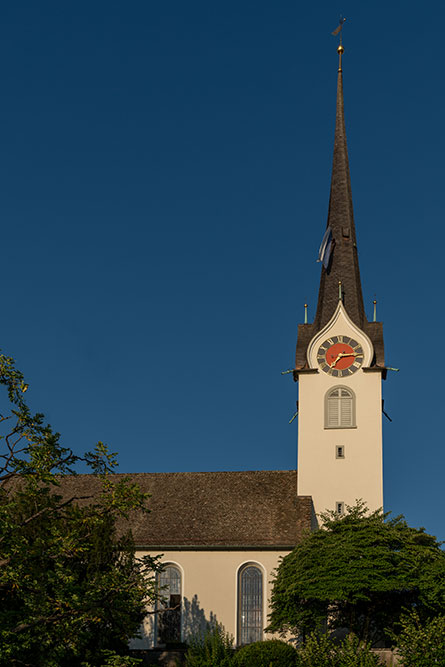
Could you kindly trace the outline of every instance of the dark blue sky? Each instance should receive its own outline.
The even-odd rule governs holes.
[[[421,16],[413,2],[344,3],[338,8],[326,0],[304,4],[289,0],[211,3],[207,1],[51,2],[4,4],[0,13],[0,167],[2,250],[0,343],[3,351],[14,356],[29,380],[32,408],[45,412],[66,443],[80,453],[101,438],[120,454],[121,471],[292,469],[296,461],[296,423],[287,425],[295,409],[297,386],[279,371],[293,366],[297,323],[303,320],[303,303],[308,300],[310,319],[315,311],[320,267],[315,261],[326,222],[334,131],[337,58],[334,30],[340,11],[348,18],[344,31],[344,92],[352,184],[364,294],[370,318],[374,293],[378,300],[378,319],[384,320],[387,363],[402,370],[390,374],[384,386],[385,408],[394,421],[384,423],[385,507],[443,538],[443,473],[445,466],[441,348],[444,328],[442,248],[444,173],[443,5],[423,2]]]

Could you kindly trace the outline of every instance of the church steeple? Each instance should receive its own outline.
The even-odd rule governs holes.
[[[361,328],[366,320],[361,286],[354,220],[344,115],[342,64],[343,45],[338,46],[339,59],[334,150],[327,226],[332,230],[333,248],[327,269],[323,266],[321,276],[317,309],[313,324],[320,330],[329,320],[333,314],[337,305],[339,296],[339,285],[341,281],[343,303],[351,319]]]
[[[331,509],[341,515],[347,506],[362,498],[371,512],[383,505],[382,450],[382,394],[381,381],[386,375],[384,356],[382,323],[367,320],[364,308],[358,261],[344,118],[342,67],[343,48],[340,42],[339,51],[335,137],[327,228],[323,239],[321,255],[322,266],[317,310],[313,324],[299,324],[294,379],[299,381],[298,404],[298,494],[312,496],[315,515]],[[342,19],[337,33],[341,31]]]
[[[331,230],[332,245],[329,260],[322,266],[316,313],[312,324],[305,323],[298,326],[298,333],[294,379],[298,379],[299,373],[309,369],[307,354],[308,346],[312,338],[329,322],[337,308],[340,296],[349,318],[371,339],[374,349],[374,356],[371,362],[371,367],[385,369],[382,322],[368,322],[365,312],[361,284],[354,218],[344,115],[342,58],[344,49],[341,43],[338,48],[339,61],[337,87],[335,134],[327,228]]]

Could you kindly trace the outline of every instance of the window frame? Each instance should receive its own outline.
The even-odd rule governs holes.
[[[265,572],[263,567],[260,563],[250,561],[242,564],[238,569],[237,576],[237,622],[236,626],[237,630],[237,646],[243,646],[256,641],[262,641],[264,636],[264,625],[265,611],[264,607],[265,599]],[[242,641],[244,632],[249,632],[249,626],[243,628],[243,584],[242,579],[244,574],[249,568],[253,568],[259,573],[260,577],[261,593],[260,602],[256,610],[251,610],[251,613],[260,612],[260,617],[258,625],[256,629],[259,635],[251,641]]]
[[[155,615],[155,623],[154,634],[155,646],[162,646],[170,642],[182,641],[183,633],[183,578],[183,571],[179,564],[175,562],[167,561],[169,562],[162,563],[163,571],[156,574],[156,582],[157,590],[162,598],[162,592],[159,588],[162,586],[161,579],[163,573],[170,568],[176,571],[179,576],[179,594],[169,592],[168,594],[170,599],[167,601],[167,606],[171,606],[171,598],[173,595],[179,597],[179,608],[177,611],[177,616],[179,617],[178,632],[179,638],[170,640],[166,642],[160,642],[161,622],[161,614],[157,613]],[[156,610],[160,610],[162,603],[160,598],[156,603]],[[168,614],[172,614],[172,612],[165,612]]]
[[[335,506],[335,511],[338,516],[343,516],[345,513],[345,505],[344,501],[336,501]]]
[[[356,423],[356,396],[354,391],[349,387],[345,385],[335,385],[329,389],[325,394],[324,401],[324,429],[330,430],[335,429],[346,429],[357,428]],[[348,399],[344,398],[343,400],[351,400],[351,424],[345,424],[339,423],[335,425],[330,425],[328,420],[329,416],[329,400],[337,400],[339,406],[342,400],[341,393],[339,397],[331,397],[332,393],[337,390],[341,391],[344,390],[350,393],[351,397]]]
[[[335,448],[336,455],[336,459],[344,460],[345,458],[345,446],[343,445],[336,445]]]

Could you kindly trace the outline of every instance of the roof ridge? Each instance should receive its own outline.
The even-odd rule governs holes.
[[[140,476],[163,475],[205,475],[214,474],[214,475],[231,473],[230,474],[261,473],[295,473],[297,469],[287,469],[283,470],[235,470],[213,471],[164,471],[160,472],[156,471],[148,472],[113,472],[111,477],[122,476]],[[94,473],[74,473],[72,477],[90,477],[94,476]],[[65,477],[71,475],[58,475]]]

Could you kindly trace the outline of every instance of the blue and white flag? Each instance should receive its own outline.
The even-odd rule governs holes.
[[[330,257],[332,252],[334,241],[332,234],[332,230],[330,226],[328,226],[323,237],[320,247],[319,251],[319,255],[317,261],[322,263],[326,270],[329,264]]]

